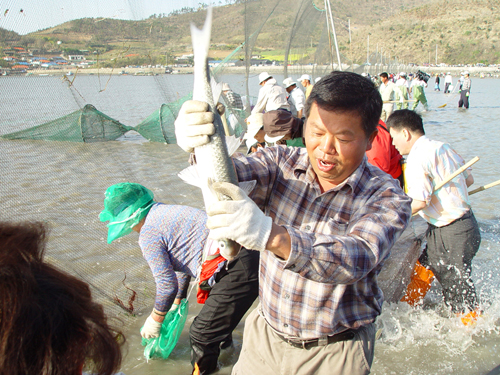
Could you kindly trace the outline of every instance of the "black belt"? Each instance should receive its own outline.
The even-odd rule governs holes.
[[[290,339],[285,337],[278,334],[277,333],[278,337],[290,345],[294,347],[303,349],[307,349],[318,346],[324,346],[338,342],[352,340],[355,336],[356,330],[349,329],[345,331],[338,334],[317,339],[305,340],[300,340]]]

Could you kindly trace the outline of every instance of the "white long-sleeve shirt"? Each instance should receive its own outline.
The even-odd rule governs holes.
[[[282,108],[290,111],[290,106],[287,100],[287,92],[283,87],[279,86],[274,78],[272,78],[265,82],[265,83],[259,91],[257,102],[253,109],[252,108],[251,114],[266,112]]]
[[[304,109],[306,100],[305,95],[302,90],[301,90],[297,87],[295,87],[289,94],[288,102],[289,101],[291,105],[291,108],[293,104],[294,110],[292,107],[292,114],[296,117],[298,112]]]

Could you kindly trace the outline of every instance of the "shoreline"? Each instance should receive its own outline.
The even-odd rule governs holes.
[[[126,75],[141,76],[165,74],[193,74],[193,67],[177,67],[173,68],[173,73],[165,73],[165,68],[75,68],[63,68],[55,69],[35,69],[22,73],[12,72],[7,75],[14,76],[61,76],[66,75],[69,77],[77,75]],[[428,73],[444,73],[451,72],[453,76],[457,76],[463,71],[467,70],[473,77],[483,74],[495,77],[500,77],[500,68],[496,67],[437,67],[417,66],[409,67],[404,65],[390,66],[373,66],[364,66],[363,71],[372,74],[390,70],[391,73],[398,73],[399,71],[414,72],[418,70]],[[313,74],[314,70],[324,71],[328,71],[328,66],[324,65],[319,66],[305,65],[294,65],[288,67],[287,71],[289,76],[300,75],[304,73]],[[272,74],[283,74],[283,66],[271,66],[252,66],[249,71],[251,75],[256,75],[261,72],[266,71]],[[245,74],[247,68],[243,67],[228,67],[224,68],[224,74]],[[350,71],[350,67],[345,66],[343,70]]]

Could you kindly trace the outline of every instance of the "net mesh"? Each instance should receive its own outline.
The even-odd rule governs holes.
[[[94,106],[87,104],[80,110],[71,113],[67,115],[31,128],[3,135],[2,137],[6,139],[21,139],[44,140],[59,141],[82,142],[97,142],[114,140],[131,130],[131,128],[108,116],[97,110]]]
[[[175,144],[174,121],[182,104],[192,96],[192,74],[165,74],[165,64],[172,73],[183,72],[182,54],[189,61],[190,48],[177,52],[177,66],[172,65],[175,47],[165,35],[161,17],[148,19],[148,26],[132,31],[129,22],[115,23],[113,32],[120,37],[114,56],[103,57],[109,48],[104,39],[106,33],[95,26],[107,24],[105,16],[86,20],[79,25],[88,28],[86,60],[96,62],[92,66],[81,67],[72,75],[63,75],[70,66],[62,66],[56,70],[36,70],[21,74],[10,73],[0,79],[0,152],[2,156],[2,172],[0,178],[0,219],[15,221],[35,220],[47,222],[51,229],[48,247],[48,260],[83,279],[90,284],[98,301],[103,304],[111,317],[120,317],[125,327],[137,332],[144,319],[136,315],[149,313],[154,301],[155,287],[151,273],[137,245],[137,235],[132,233],[110,244],[106,244],[107,226],[98,220],[103,207],[104,193],[109,186],[122,182],[138,182],[154,192],[156,201],[204,208],[199,188],[186,185],[176,174],[188,166],[187,157]],[[227,108],[227,119],[236,135],[240,136],[246,129],[245,120],[258,92],[256,77],[265,68],[278,75],[298,77],[304,72],[319,77],[338,67],[331,30],[327,26],[325,13],[310,1],[237,1],[234,15],[242,18],[233,34],[243,36],[233,41],[228,53],[211,71],[217,82],[229,82],[234,91],[242,95],[244,109],[234,107],[222,96]],[[69,56],[72,46],[63,51],[57,47],[60,39],[63,47],[73,28],[63,25],[52,35],[45,31],[38,38],[9,41],[2,38],[3,48],[23,45],[35,55]],[[340,58],[346,69],[374,74],[387,70],[405,70],[397,62],[372,53],[368,64],[356,65],[349,62],[347,49],[341,49]],[[202,23],[206,12],[192,9],[175,17],[185,16],[185,28],[179,31],[179,40],[188,40],[189,16]],[[144,3],[130,2],[125,12],[138,20]],[[338,27],[340,46],[345,45],[346,25]],[[265,59],[276,61],[264,67],[255,67]],[[161,55],[153,56],[152,49],[161,51]],[[276,48],[266,47],[271,39]],[[293,13],[284,12],[292,6]],[[22,15],[18,22],[26,22]],[[105,1],[96,1],[103,7]]]

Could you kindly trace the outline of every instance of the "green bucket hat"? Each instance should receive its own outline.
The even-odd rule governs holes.
[[[109,186],[105,193],[104,205],[104,209],[99,216],[101,222],[109,221],[108,225],[108,235],[107,242],[108,244],[117,239],[130,233],[133,227],[137,225],[148,213],[154,202],[154,193],[142,185],[135,183],[121,183]]]

